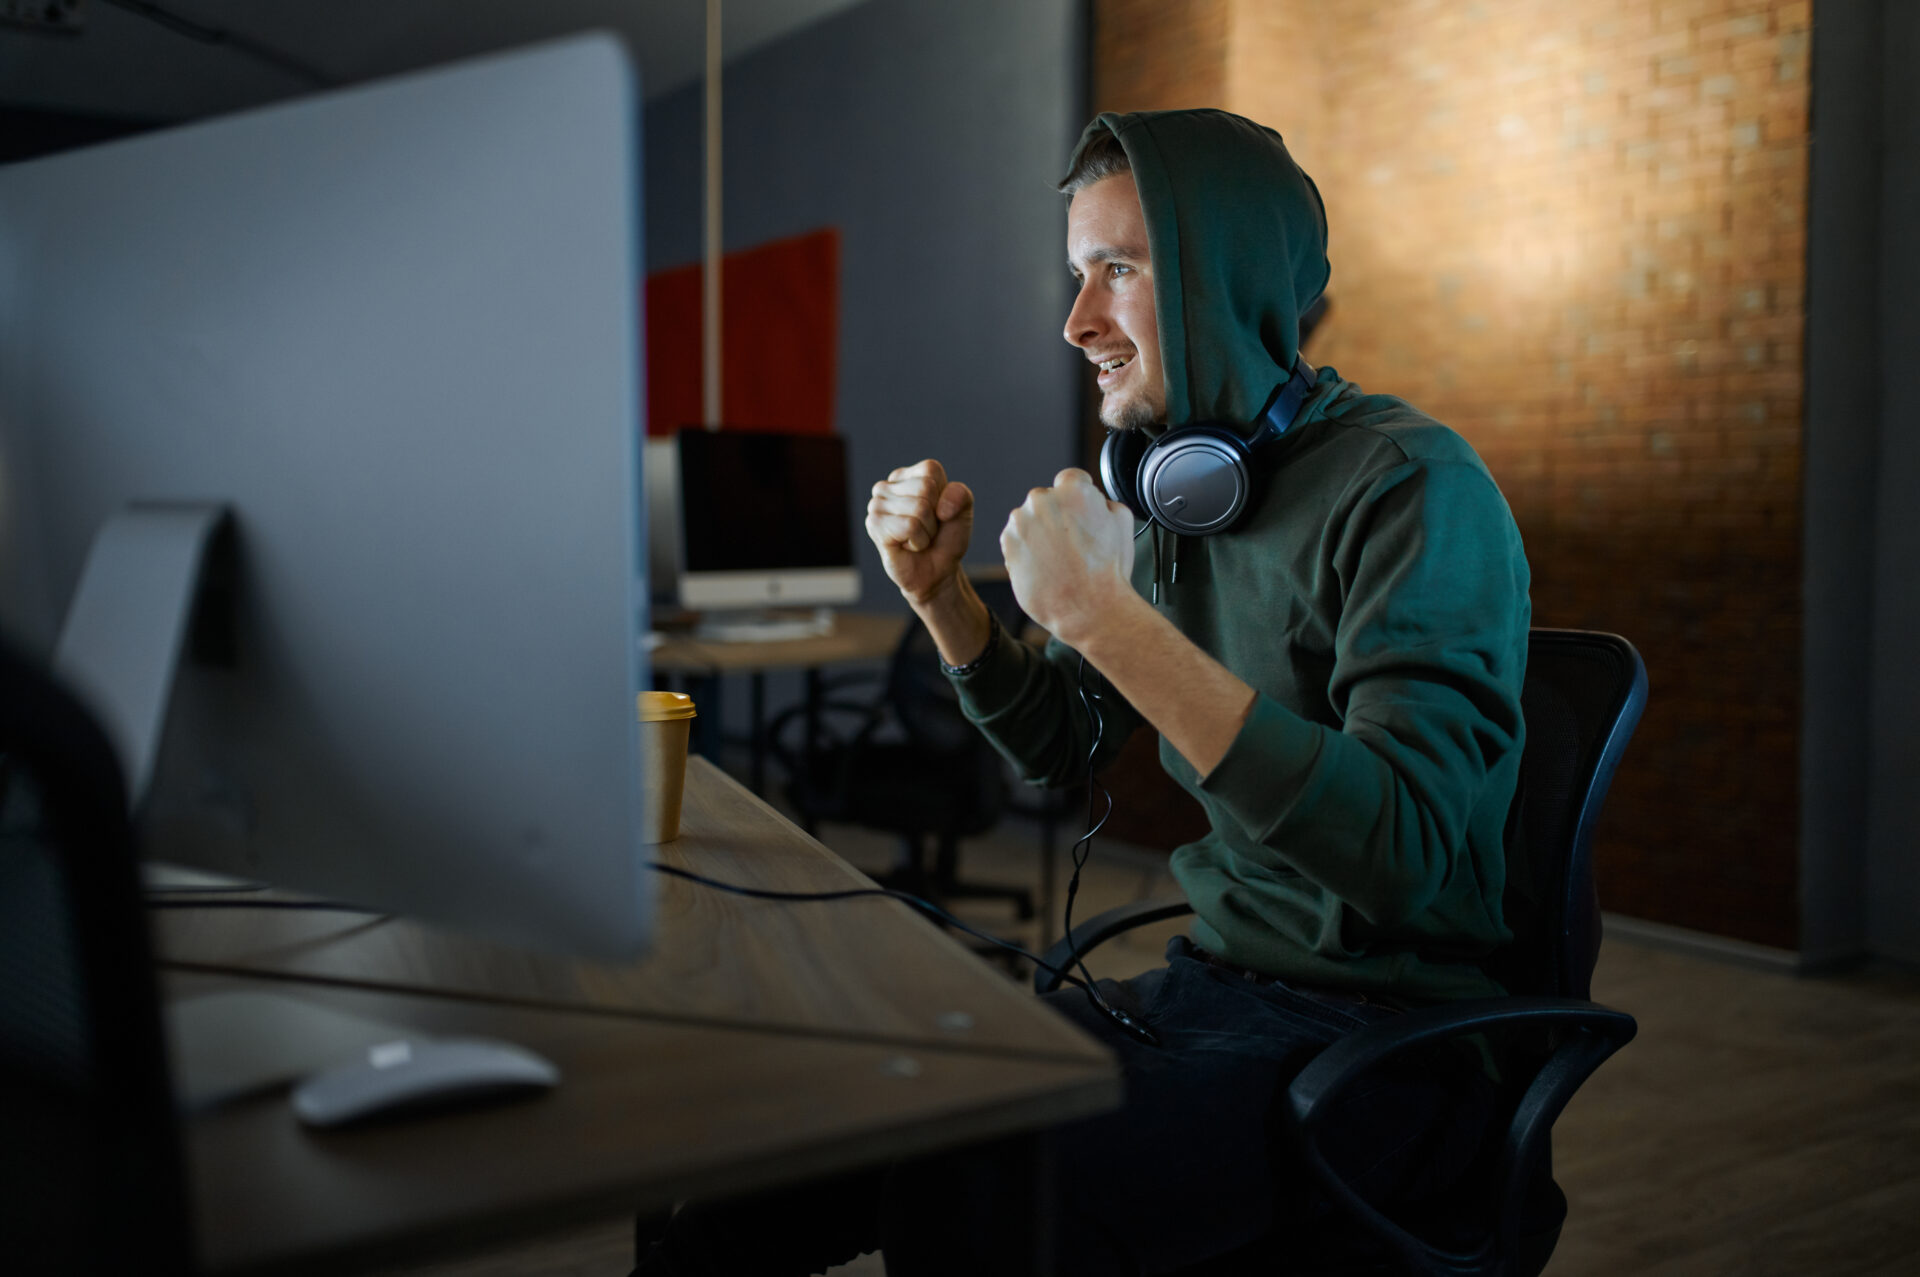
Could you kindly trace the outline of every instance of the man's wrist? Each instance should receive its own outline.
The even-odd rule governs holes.
[[[923,601],[908,600],[914,612],[927,627],[935,642],[942,664],[951,667],[968,667],[982,655],[992,636],[992,619],[989,611],[973,590],[964,572],[957,569],[947,585]]]
[[[913,610],[924,618],[930,613],[938,612],[951,603],[965,579],[965,573],[957,565],[952,572],[932,585],[923,593],[917,596],[903,587],[899,592]]]
[[[1093,597],[1071,617],[1063,617],[1051,631],[1056,638],[1097,664],[1101,651],[1114,642],[1125,642],[1124,636],[1134,625],[1159,614],[1122,578],[1117,584]]]
[[[949,677],[966,677],[972,675],[987,664],[997,649],[1001,640],[1002,628],[996,616],[988,610],[988,634],[985,644],[977,654],[963,664],[951,664],[943,657],[939,658],[942,670]]]

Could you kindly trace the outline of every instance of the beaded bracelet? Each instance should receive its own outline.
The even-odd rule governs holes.
[[[975,658],[960,666],[949,665],[943,658],[939,658],[941,670],[950,677],[963,677],[973,674],[985,665],[995,653],[999,643],[1001,632],[1001,626],[996,615],[989,610],[989,636],[983,649]]]

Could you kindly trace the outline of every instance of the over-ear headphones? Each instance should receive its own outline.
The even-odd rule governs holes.
[[[1109,431],[1100,460],[1101,480],[1109,497],[1129,507],[1137,517],[1184,536],[1205,536],[1232,529],[1246,511],[1253,494],[1255,455],[1289,429],[1313,387],[1316,370],[1298,357],[1292,375],[1261,415],[1251,440],[1229,427],[1214,423],[1195,423],[1173,428],[1149,442],[1139,429]]]

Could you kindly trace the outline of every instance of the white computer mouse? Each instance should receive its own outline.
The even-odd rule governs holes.
[[[318,1072],[295,1086],[290,1097],[295,1113],[306,1126],[329,1127],[423,1110],[508,1098],[549,1089],[558,1083],[561,1073],[549,1060],[521,1047],[491,1038],[403,1039],[373,1045],[351,1062]]]

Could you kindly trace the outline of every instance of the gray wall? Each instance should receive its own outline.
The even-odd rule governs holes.
[[[870,484],[892,468],[933,455],[976,490],[979,505],[972,559],[997,562],[999,528],[1030,487],[1048,482],[1074,456],[1080,359],[1060,336],[1071,297],[1064,257],[1064,205],[1052,188],[1083,122],[1080,0],[870,0],[730,65],[724,84],[725,242],[730,251],[831,224],[842,236],[837,427],[848,443],[854,502],[862,510]],[[649,271],[681,264],[701,256],[702,97],[696,86],[649,104],[646,122],[647,254]],[[861,533],[865,607],[890,610],[902,605]]]
[[[1920,101],[1910,69],[1920,55],[1920,9],[1902,0],[1823,0],[1816,11],[1809,253],[1808,376],[1805,454],[1805,648],[1803,729],[1802,958],[1812,968],[1869,952],[1920,963],[1920,700],[1920,667],[1913,650],[1920,628],[1920,509],[1914,489],[1920,482],[1920,370],[1909,354],[1920,345],[1920,247],[1909,232],[1920,193]]]
[[[937,454],[981,495],[980,557],[993,558],[1003,515],[1074,456],[1080,361],[1058,336],[1071,299],[1064,263],[1064,206],[1051,189],[1083,121],[1084,0],[747,0],[727,6],[730,56],[726,73],[726,241],[732,249],[831,224],[843,233],[838,419],[860,491],[893,466]],[[91,5],[85,35],[67,40],[0,29],[0,105],[161,119],[197,117],[307,93],[308,85],[227,48],[200,44],[111,6]],[[658,50],[698,8],[697,0],[638,7],[600,0],[527,7],[496,0],[439,11],[440,0],[375,7],[378,21],[341,26],[335,7],[309,0],[262,9],[222,2],[195,16],[234,25],[350,80],[594,25],[616,26],[629,37],[651,84],[679,63]],[[696,84],[648,101],[646,113],[648,264],[654,270],[701,255],[702,89]],[[894,606],[891,589],[873,588],[868,606]],[[870,577],[881,585],[877,556],[867,556]]]

